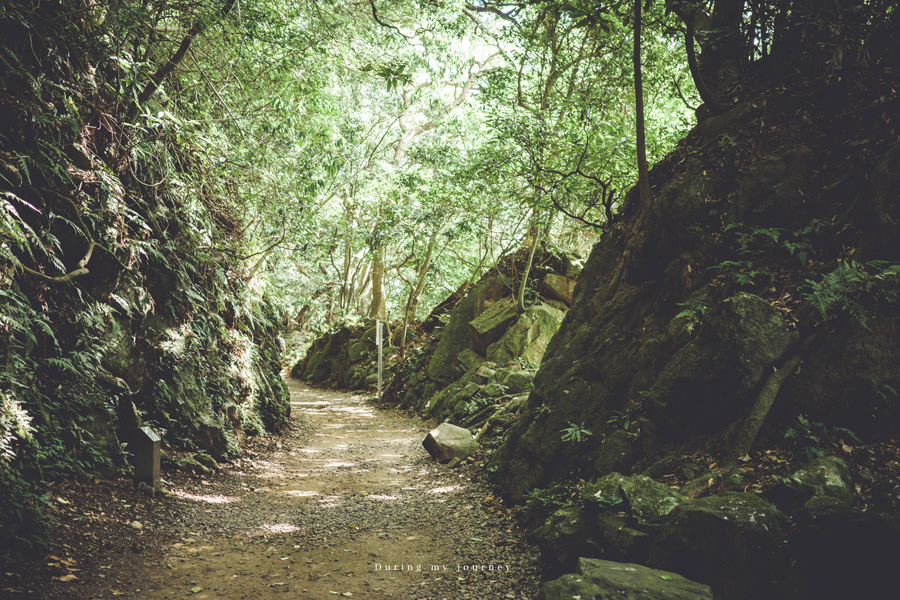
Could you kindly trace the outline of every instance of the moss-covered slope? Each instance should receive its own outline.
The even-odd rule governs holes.
[[[281,428],[290,414],[286,390],[280,375],[281,350],[274,313],[266,299],[248,287],[236,257],[242,243],[233,205],[204,183],[204,174],[190,148],[178,145],[175,131],[161,123],[127,122],[128,97],[123,98],[123,63],[116,54],[116,36],[127,36],[127,16],[94,4],[66,3],[20,3],[0,11],[0,278],[0,489],[0,562],[43,543],[46,519],[42,484],[47,478],[127,468],[127,443],[137,424],[154,426],[169,448],[204,449],[218,459],[236,454],[242,435]]]

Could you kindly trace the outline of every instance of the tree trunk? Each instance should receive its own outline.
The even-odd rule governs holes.
[[[433,251],[436,240],[443,226],[438,226],[432,233],[429,240],[425,256],[417,275],[416,285],[411,291],[406,306],[404,314],[403,328],[400,346],[401,356],[405,349],[407,332],[410,320],[414,320],[418,303],[421,295],[424,289],[427,272],[433,255]]]
[[[634,39],[633,56],[636,118],[636,140],[638,175],[638,184],[641,212],[646,216],[651,204],[651,194],[649,182],[649,170],[646,155],[646,146],[643,102],[643,93],[641,59],[641,29],[642,25],[641,0],[634,0]]]
[[[350,306],[350,302],[352,290],[351,274],[352,252],[352,230],[353,216],[351,208],[346,202],[346,198],[342,198],[345,200],[345,216],[347,229],[344,242],[344,262],[342,270],[339,307],[342,311],[346,311]]]
[[[540,237],[540,229],[537,225],[537,220],[535,214],[535,221],[532,227],[532,239],[526,264],[523,270],[520,282],[517,298],[517,311],[521,314],[525,312],[525,293],[527,286],[528,277],[533,263],[534,256]]]
[[[738,435],[737,439],[728,457],[727,465],[736,465],[740,458],[748,454],[763,424],[773,405],[782,386],[788,377],[796,371],[801,361],[801,356],[797,354],[787,360],[782,367],[771,374],[766,380]]]
[[[741,63],[744,55],[744,46],[742,41],[741,26],[744,10],[745,0],[716,0],[711,16],[709,33],[715,35],[702,48],[700,59],[701,72],[715,82],[718,75],[722,69]]]
[[[694,39],[695,35],[696,11],[685,15],[684,21],[686,26],[685,41],[685,45],[690,73],[701,99],[712,114],[720,114],[726,111],[728,106],[718,101],[718,100],[707,84],[703,74],[697,62]]]

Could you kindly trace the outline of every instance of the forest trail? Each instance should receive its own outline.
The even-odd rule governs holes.
[[[256,599],[279,597],[317,600],[338,597],[401,599],[536,598],[539,573],[537,552],[526,544],[511,515],[477,478],[478,466],[452,470],[433,462],[420,444],[428,429],[422,421],[391,410],[378,410],[363,396],[309,388],[290,379],[292,410],[300,426],[274,444],[273,450],[243,458],[232,472],[175,487],[172,491],[178,497],[180,534],[165,548],[162,558],[139,569],[128,588],[141,590],[137,597],[148,600],[177,599]]]

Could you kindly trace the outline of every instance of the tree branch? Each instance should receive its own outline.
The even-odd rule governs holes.
[[[395,30],[404,40],[409,41],[410,37],[405,34],[396,26],[382,21],[377,12],[377,9],[375,4],[375,0],[369,0],[370,5],[373,18],[376,22],[378,24],[383,27]]]
[[[131,106],[126,116],[126,121],[133,121],[142,105],[156,92],[164,80],[182,61],[195,37],[201,34],[207,28],[207,22],[198,18],[190,28],[176,51],[169,60],[156,71],[150,78]],[[220,19],[225,17],[231,10],[237,0],[225,0],[224,4],[218,13]]]
[[[509,14],[505,13],[499,8],[495,6],[487,4],[483,6],[479,6],[472,4],[468,4],[463,9],[475,12],[489,13],[493,14],[518,26],[522,25],[513,17]]]

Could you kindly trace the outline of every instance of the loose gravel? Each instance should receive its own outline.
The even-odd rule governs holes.
[[[377,409],[368,397],[311,388],[289,379],[295,427],[285,436],[261,441],[244,452],[244,456],[213,475],[164,474],[171,483],[165,496],[150,500],[129,489],[124,499],[107,501],[105,532],[129,551],[82,556],[86,550],[58,548],[63,569],[68,561],[77,565],[76,579],[61,583],[54,572],[51,582],[29,591],[27,581],[13,597],[74,598],[139,598],[146,600],[291,598],[318,600],[334,597],[378,599],[537,599],[540,573],[538,551],[526,542],[512,515],[482,480],[484,473],[480,461],[453,469],[435,463],[420,445],[430,427],[423,421],[394,410]]]

